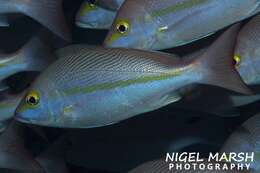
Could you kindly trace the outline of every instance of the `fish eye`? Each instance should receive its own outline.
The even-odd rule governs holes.
[[[31,91],[26,97],[26,103],[32,106],[36,106],[39,102],[40,100],[39,93],[35,91]]]
[[[128,32],[129,28],[129,23],[125,21],[122,21],[118,22],[118,23],[116,27],[118,32],[122,34],[124,34]]]
[[[235,55],[233,58],[235,67],[238,67],[240,65],[241,61],[241,56],[239,55]]]

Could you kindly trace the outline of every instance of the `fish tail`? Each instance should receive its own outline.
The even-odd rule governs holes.
[[[235,24],[224,32],[210,47],[200,58],[195,60],[199,67],[200,72],[201,76],[199,83],[213,85],[221,87],[238,92],[244,94],[252,94],[251,90],[247,86],[243,81],[239,74],[235,69],[233,57],[235,44],[236,44],[236,37],[240,28],[240,24]]]
[[[45,69],[51,62],[55,60],[54,56],[51,53],[49,48],[45,46],[43,42],[37,37],[33,37],[29,42],[22,47],[16,56],[18,56],[23,64],[25,64],[25,71],[41,71]]]
[[[24,1],[24,4],[25,8],[19,8],[22,12],[29,16],[48,28],[49,29],[54,33],[65,40],[70,41],[71,37],[68,26],[66,22],[62,7],[62,0],[32,0],[30,1]]]

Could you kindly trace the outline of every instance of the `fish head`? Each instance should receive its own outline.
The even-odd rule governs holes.
[[[111,27],[109,32],[106,37],[104,42],[104,46],[109,47],[120,47],[131,48],[142,49],[146,50],[153,49],[153,45],[156,44],[156,36],[158,24],[154,19],[147,11],[144,7],[140,5],[139,1],[133,0],[129,1],[126,1],[121,7]]]
[[[260,73],[260,71],[258,67],[259,65],[260,49],[252,46],[250,47],[240,47],[236,48],[234,56],[235,66],[240,75],[246,84],[251,85],[259,84],[260,80],[258,77]]]
[[[80,9],[77,14],[76,18],[76,22],[77,26],[84,28],[95,29],[109,29],[112,24],[113,20],[115,16],[115,12],[110,11],[105,9],[103,9],[94,4],[87,2],[83,2]]]
[[[58,106],[56,100],[56,96],[54,96],[56,90],[51,90],[55,92],[48,92],[48,88],[44,88],[44,86],[39,87],[35,87],[38,85],[33,85],[28,91],[23,98],[16,109],[15,114],[15,119],[21,122],[26,123],[40,125],[49,125],[49,123],[55,121],[55,117],[59,115],[58,112]],[[59,99],[58,102],[60,101]]]

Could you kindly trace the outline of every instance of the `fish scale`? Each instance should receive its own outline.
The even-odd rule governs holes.
[[[82,45],[72,46],[59,50],[57,54],[63,55],[43,72],[32,85],[28,92],[27,97],[36,97],[40,100],[35,104],[30,105],[25,97],[16,110],[16,119],[23,122],[58,127],[89,128],[103,126],[113,124],[142,113],[154,110],[177,101],[181,98],[180,90],[192,84],[198,83],[214,85],[227,88],[239,92],[247,94],[251,92],[243,83],[233,66],[233,61],[232,57],[234,44],[239,25],[235,25],[229,29],[219,38],[211,46],[201,57],[187,61],[182,60],[174,55],[160,52],[118,48],[114,49],[99,47],[96,48]]]
[[[159,75],[156,73],[163,73],[167,72],[170,68],[168,62],[161,64],[156,63],[157,57],[150,56],[153,55],[145,52],[137,54],[133,50],[133,54],[127,54],[127,50],[123,50],[115,49],[116,50],[105,49],[105,50],[97,48],[91,51],[88,49],[84,50],[80,49],[77,54],[68,54],[62,58],[63,64],[55,63],[56,65],[52,66],[53,70],[49,70],[54,74],[53,77],[55,81],[59,82],[62,88],[64,81],[70,81],[70,84],[66,84],[66,86],[78,86],[79,84],[84,85],[86,82],[89,85],[93,85],[101,83],[111,82],[121,80],[128,80],[134,78],[145,76],[142,73],[154,75]],[[117,72],[121,72],[125,74],[121,76],[116,75],[109,75]],[[163,57],[166,55],[174,61],[174,56],[162,53]],[[141,58],[139,57],[144,57],[148,55],[154,59]],[[102,78],[97,76],[105,74],[108,77]]]

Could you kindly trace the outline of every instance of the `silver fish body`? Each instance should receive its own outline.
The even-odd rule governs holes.
[[[108,47],[122,47],[155,50],[167,49],[168,48],[180,46],[194,41],[207,36],[229,25],[249,17],[259,12],[260,8],[259,6],[260,0],[250,0],[246,1],[242,0],[167,0],[158,1],[156,0],[146,0],[142,1],[136,0],[128,0],[122,5],[114,22],[105,40],[104,45]]]
[[[94,5],[96,4],[91,4],[87,2],[83,2],[83,3],[80,8],[76,17],[76,25],[82,28],[99,29],[109,29],[111,26],[116,15],[116,12],[101,8],[101,7]]]
[[[66,40],[70,40],[70,35],[69,30],[64,17],[62,6],[62,0],[36,0],[38,1],[32,0],[0,0],[0,14],[19,13],[23,14],[32,18],[40,23],[49,29],[54,33],[60,37]]]
[[[235,55],[234,57],[237,62],[237,63],[236,67],[244,81],[249,85],[255,85],[260,84],[260,71],[259,67],[260,63],[260,15],[257,15],[251,19],[241,30],[239,33],[235,50]]]
[[[237,152],[235,153],[248,152],[246,153],[254,152],[254,160],[252,164],[249,159],[250,165],[250,169],[251,167],[254,171],[259,172],[260,168],[259,154],[260,152],[260,137],[259,133],[260,125],[259,127],[260,121],[260,114],[257,114],[252,117],[244,123],[234,132],[232,134],[227,140],[223,146],[221,150],[221,152]],[[245,164],[245,161],[241,162]]]
[[[232,66],[233,60],[232,61],[233,43],[238,27],[234,26],[229,29],[219,38],[214,42],[209,50],[199,58],[195,60],[186,62],[179,59],[170,54],[139,50],[127,49],[92,48],[81,45],[76,45],[68,47],[57,52],[59,59],[49,66],[39,77],[34,83],[25,97],[16,110],[16,119],[23,122],[58,127],[70,127],[85,128],[109,125],[126,119],[142,113],[154,110],[179,100],[178,90],[190,84],[199,83],[214,85],[223,87],[244,93],[251,93],[241,80],[238,74]],[[222,51],[218,58],[211,56],[220,50]]]
[[[35,37],[34,37],[23,46],[22,48],[15,52],[10,54],[0,54],[0,81],[1,81],[7,78],[16,73],[24,71],[41,71],[47,67],[50,63],[51,62],[55,60],[54,56],[50,53],[50,51],[39,38]]]
[[[177,97],[169,95],[174,89],[171,84],[175,83],[167,77],[168,72],[171,68],[171,64],[176,64],[179,59],[167,54],[159,54],[161,58],[156,54],[141,51],[122,49],[102,49],[104,48],[90,49],[80,45],[70,47],[60,51],[59,59],[54,63],[36,80],[32,89],[40,93],[42,104],[45,108],[45,102],[50,106],[47,114],[42,112],[40,116],[30,117],[32,123],[38,123],[49,126],[72,127],[94,127],[112,124],[130,117],[137,114],[153,110],[173,102]],[[176,83],[174,87],[179,88],[194,79],[189,79],[188,75],[176,75]],[[179,66],[176,70],[172,72],[174,75],[179,73],[183,67]],[[42,95],[47,88],[47,95]],[[191,70],[187,70],[187,74],[191,72]],[[185,83],[179,81],[185,80],[187,78]]]

